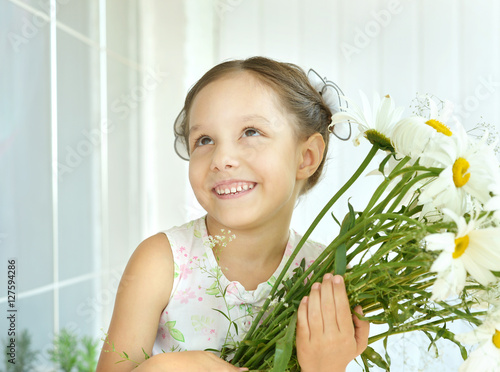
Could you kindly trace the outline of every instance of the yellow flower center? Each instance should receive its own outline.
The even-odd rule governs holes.
[[[452,133],[450,129],[445,125],[439,121],[434,119],[430,119],[425,123],[435,129],[438,132],[443,134],[447,136],[452,136]]]
[[[492,341],[495,346],[500,349],[500,331],[496,330],[495,329],[495,333],[492,338]]]
[[[455,186],[459,188],[463,186],[469,181],[470,177],[470,173],[466,173],[470,166],[467,160],[463,158],[458,158],[453,165],[452,170],[453,175],[453,179]]]
[[[456,259],[463,255],[469,244],[469,239],[468,235],[465,235],[465,236],[455,239],[455,249],[452,255],[453,258]]]

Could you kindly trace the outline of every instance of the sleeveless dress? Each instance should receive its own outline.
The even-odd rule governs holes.
[[[152,353],[154,355],[164,352],[214,349],[219,350],[226,344],[232,344],[243,339],[252,324],[253,319],[265,302],[276,279],[302,237],[291,229],[288,242],[281,262],[275,272],[267,282],[262,283],[254,290],[247,291],[238,281],[230,281],[224,276],[212,249],[214,239],[223,245],[232,239],[230,232],[221,232],[220,236],[208,236],[205,221],[205,216],[183,225],[164,231],[172,248],[175,269],[173,286],[168,304],[162,312]],[[310,266],[323,250],[324,245],[307,240],[287,272],[288,277],[304,258],[306,267]],[[230,320],[238,326],[230,326]]]

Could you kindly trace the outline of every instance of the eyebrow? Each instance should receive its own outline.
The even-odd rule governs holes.
[[[241,117],[241,122],[245,123],[249,121],[256,120],[263,122],[265,124],[270,125],[271,123],[268,119],[260,115],[256,114],[248,114],[250,115],[245,115]],[[191,134],[191,133],[196,131],[203,127],[203,125],[201,124],[194,124],[188,131],[188,138]]]

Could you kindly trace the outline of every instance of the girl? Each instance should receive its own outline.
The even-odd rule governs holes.
[[[293,210],[299,196],[313,187],[320,177],[327,150],[332,112],[299,67],[259,57],[225,62],[209,70],[188,93],[184,107],[176,122],[176,145],[184,145],[189,161],[189,177],[195,196],[208,214],[204,217],[148,238],[139,245],[127,265],[118,290],[113,315],[97,368],[97,372],[130,371],[136,366],[130,361],[115,364],[121,358],[110,350],[126,351],[131,360],[144,360],[143,350],[153,356],[139,365],[135,371],[235,371],[247,369],[234,367],[206,349],[219,349],[226,344],[233,344],[242,339],[269,293],[275,279],[301,237],[289,228]],[[348,363],[366,348],[369,325],[351,314],[342,276],[326,275],[322,283],[314,284],[309,296],[304,297],[299,307],[296,339],[297,355],[302,371],[344,371]],[[295,266],[303,259],[311,263],[324,247],[308,241],[302,248],[295,260]],[[230,325],[228,318],[239,328]],[[362,314],[359,306],[355,311]]]

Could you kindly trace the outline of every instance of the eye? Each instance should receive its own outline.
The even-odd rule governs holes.
[[[195,147],[203,146],[208,145],[213,143],[213,140],[209,137],[205,135],[201,135],[195,142]]]
[[[243,137],[248,137],[259,136],[260,134],[260,132],[254,128],[250,127],[245,129],[243,133]]]

